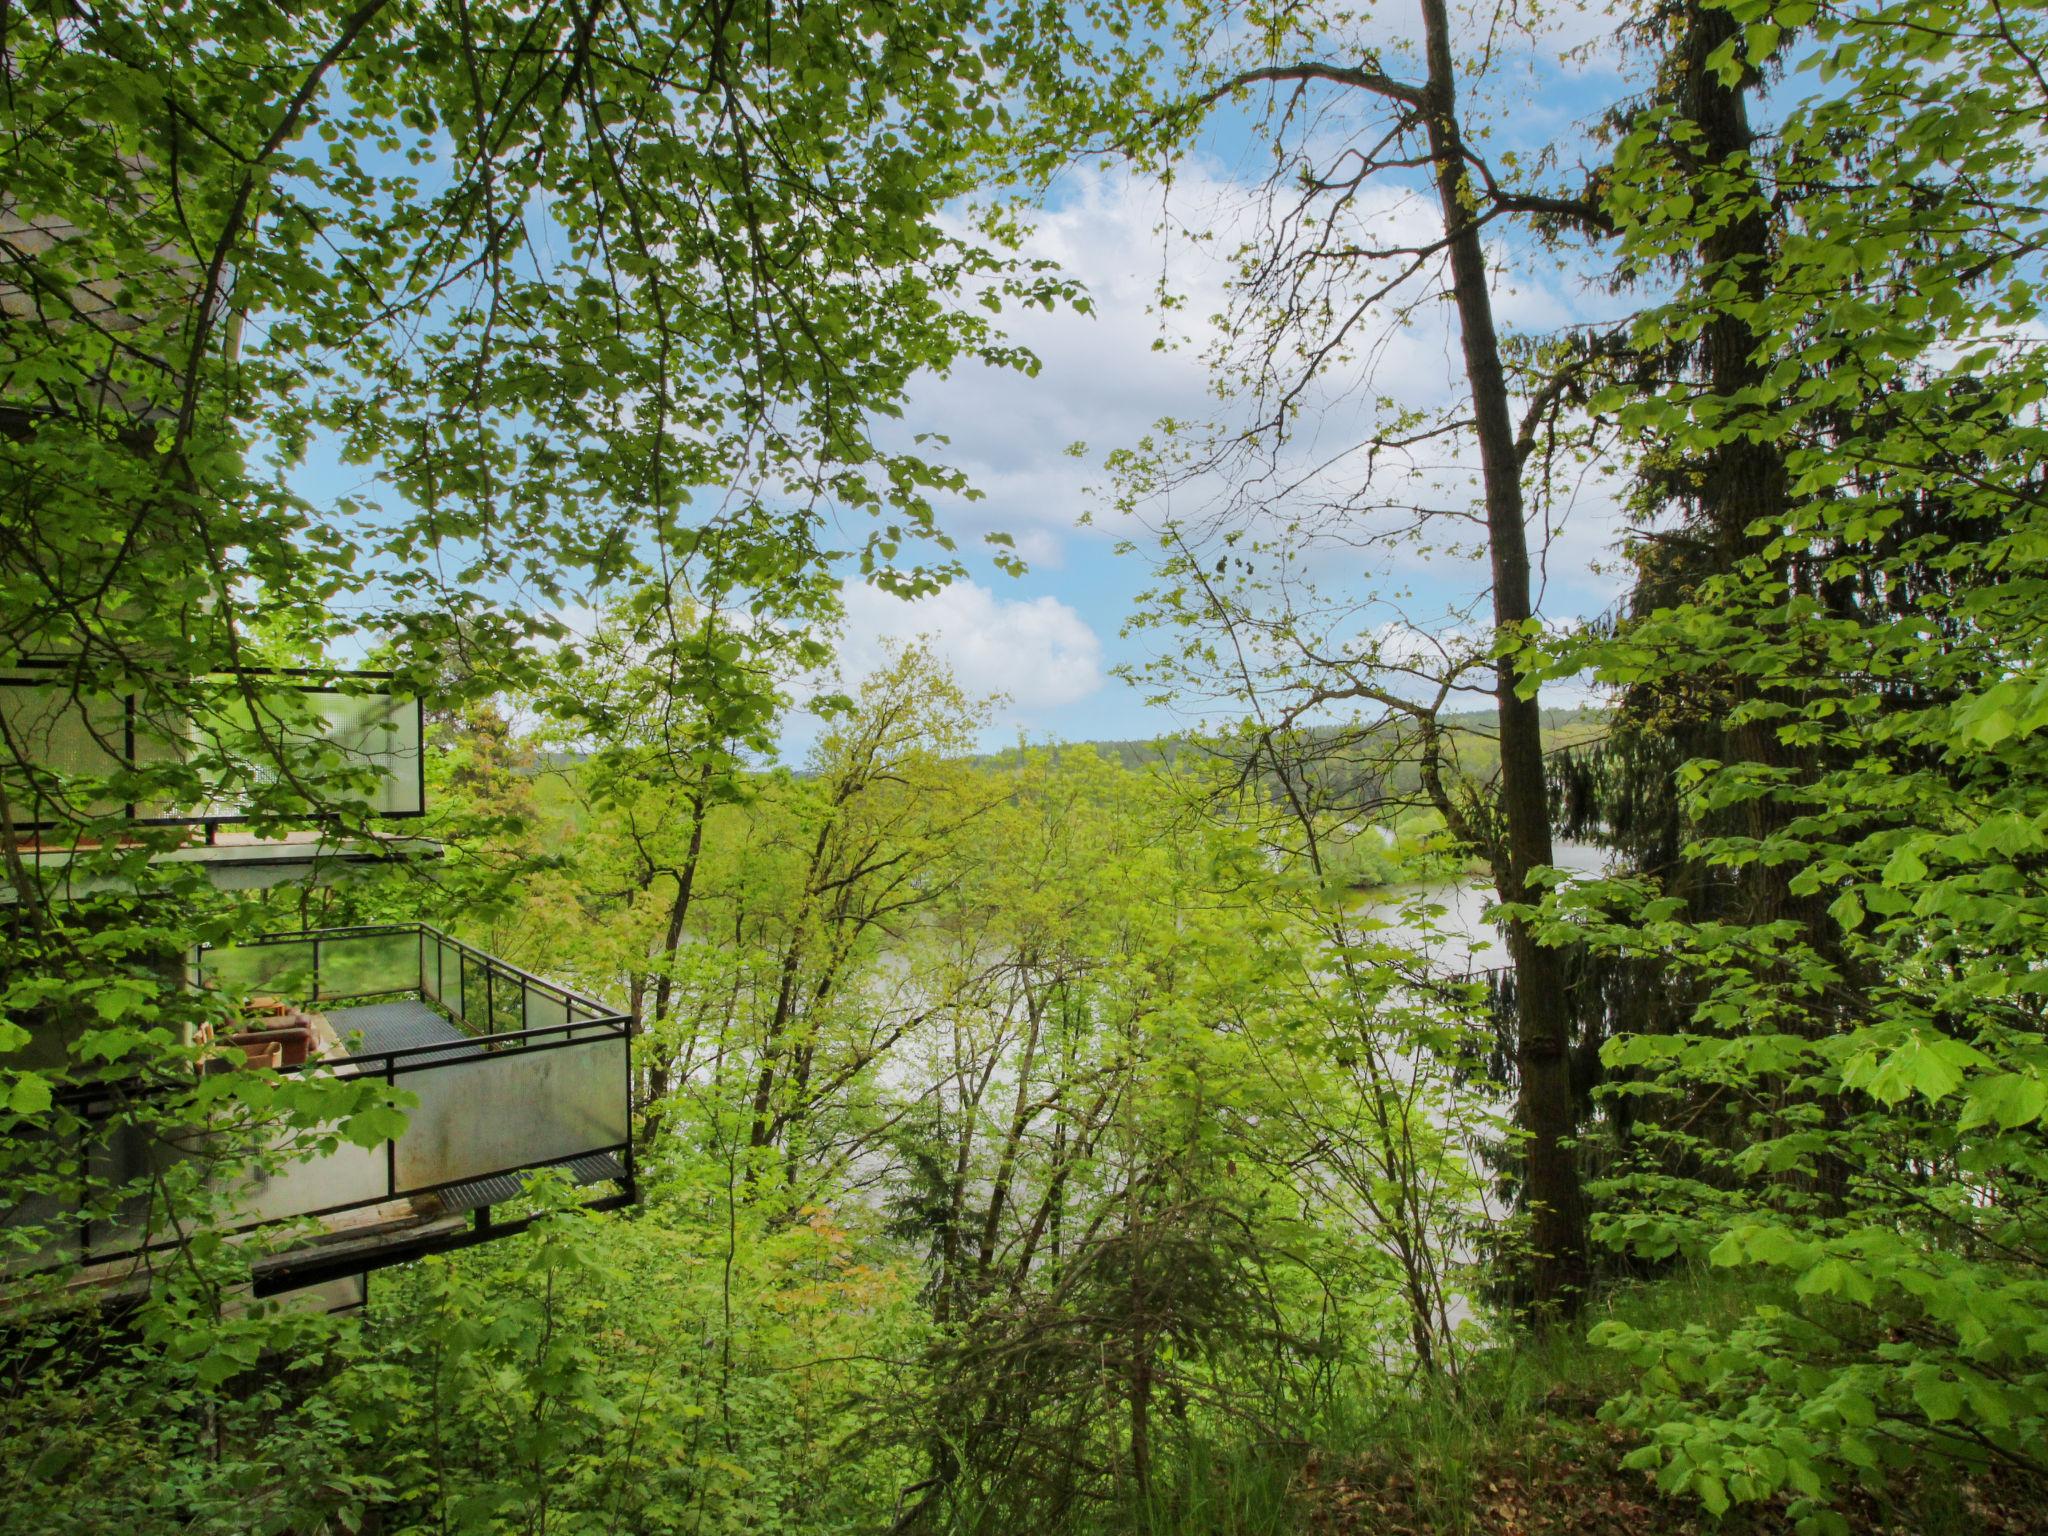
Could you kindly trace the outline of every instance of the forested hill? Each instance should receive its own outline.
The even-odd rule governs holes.
[[[1177,761],[1184,755],[1237,759],[1247,755],[1246,738],[1196,732],[1183,736],[1142,739],[1100,739],[1048,744],[1055,752],[1068,745],[1089,749],[1130,769]],[[1485,778],[1497,764],[1497,721],[1491,712],[1477,710],[1442,714],[1442,727],[1459,738],[1459,756],[1468,771]],[[1542,727],[1554,751],[1599,741],[1613,718],[1608,710],[1590,707],[1568,708],[1546,707],[1541,710]],[[1323,746],[1338,755],[1364,760],[1375,758],[1375,735],[1382,739],[1398,735],[1399,727],[1390,723],[1361,735],[1356,726],[1309,725],[1294,733],[1313,756]],[[976,760],[994,766],[1014,763],[1027,746],[983,755]],[[1400,789],[1410,792],[1416,789],[1412,759],[1405,764]]]

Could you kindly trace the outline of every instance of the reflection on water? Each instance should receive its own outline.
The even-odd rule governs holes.
[[[1483,876],[1401,887],[1374,892],[1356,911],[1388,924],[1374,936],[1423,955],[1435,974],[1456,976],[1507,963],[1504,940],[1485,915],[1496,901],[1491,882]],[[1454,1137],[1475,1183],[1450,1201],[1480,1228],[1491,1228],[1506,1212],[1493,1201],[1497,1163],[1482,1150],[1482,1141],[1498,1147],[1499,1133],[1486,1130],[1488,1118],[1511,1115],[1513,1094],[1480,1079],[1465,1082],[1450,1099],[1423,1100],[1423,1112]],[[1432,1234],[1443,1261],[1440,1324],[1445,1333],[1479,1327],[1482,1333],[1491,1332],[1468,1285],[1478,1254],[1454,1221]],[[1558,842],[1553,849],[1553,864],[1576,875],[1598,874],[1607,867],[1608,852],[1594,844]],[[1421,1070],[1431,1058],[1413,1056],[1398,1048],[1386,1052],[1383,1064],[1410,1089],[1429,1074]],[[1443,909],[1432,917],[1420,913],[1425,906]]]
[[[1477,876],[1457,881],[1398,887],[1376,892],[1358,910],[1389,925],[1380,935],[1391,942],[1418,949],[1428,956],[1432,971],[1454,975],[1508,963],[1502,938],[1484,915],[1496,899],[1489,879]],[[1605,868],[1607,852],[1595,844],[1559,841],[1554,847],[1554,866],[1579,874],[1597,874]],[[1442,914],[1426,921],[1414,920],[1415,909],[1426,906],[1442,907]]]

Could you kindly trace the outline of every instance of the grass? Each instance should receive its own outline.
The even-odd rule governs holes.
[[[1533,1477],[1548,1472],[1560,1438],[1609,1439],[1594,1417],[1601,1403],[1630,1385],[1633,1369],[1618,1354],[1586,1344],[1585,1333],[1609,1318],[1647,1329],[1696,1322],[1714,1326],[1734,1325],[1760,1298],[1755,1287],[1735,1283],[1719,1271],[1686,1271],[1657,1281],[1612,1287],[1593,1298],[1580,1324],[1541,1335],[1514,1334],[1470,1358],[1455,1387],[1439,1384],[1395,1400],[1371,1418],[1352,1426],[1330,1447],[1339,1459],[1362,1464],[1390,1458],[1398,1461],[1411,1482],[1413,1504],[1432,1522],[1428,1529],[1453,1533],[1484,1528],[1469,1523],[1482,1484],[1506,1470]]]
[[[1092,1536],[1533,1536],[1792,1536],[1792,1526],[1779,1506],[1735,1510],[1718,1522],[1695,1502],[1657,1494],[1645,1475],[1620,1466],[1634,1440],[1597,1416],[1601,1403],[1630,1385],[1632,1369],[1618,1354],[1586,1345],[1585,1330],[1609,1318],[1647,1329],[1698,1323],[1717,1328],[1733,1325],[1761,1300],[1785,1298],[1715,1270],[1614,1287],[1593,1300],[1582,1323],[1544,1336],[1510,1335],[1469,1358],[1456,1386],[1435,1383],[1372,1403],[1352,1403],[1318,1427],[1312,1450],[1282,1452],[1270,1447],[1196,1446],[1146,1507],[1118,1509],[1090,1526]],[[1944,1468],[1905,1479],[1885,1495],[1858,1495],[1850,1514],[1852,1529],[1895,1536],[2045,1536],[2048,1512],[2022,1490],[1988,1486]]]

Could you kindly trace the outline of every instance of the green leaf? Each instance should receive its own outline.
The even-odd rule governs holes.
[[[1972,1079],[1959,1124],[1964,1130],[1992,1122],[2008,1131],[2038,1121],[2048,1109],[2048,1082],[2030,1073],[2001,1073]]]
[[[1828,907],[1829,916],[1844,930],[1852,932],[1860,927],[1865,917],[1864,905],[1857,892],[1853,889],[1843,891]]]
[[[1961,1413],[1966,1395],[1961,1385],[1931,1373],[1922,1375],[1913,1382],[1912,1393],[1915,1402],[1931,1422],[1940,1423],[1955,1419]]]
[[[1692,1490],[1712,1515],[1718,1517],[1726,1513],[1730,1505],[1727,1489],[1721,1478],[1704,1470],[1693,1474]]]
[[[7,1106],[14,1113],[24,1115],[37,1115],[49,1111],[54,1101],[53,1086],[48,1078],[34,1072],[22,1072],[14,1077],[7,1090]]]
[[[341,1128],[345,1139],[356,1146],[370,1148],[402,1135],[409,1121],[405,1111],[390,1106],[376,1105],[359,1111],[346,1119]]]

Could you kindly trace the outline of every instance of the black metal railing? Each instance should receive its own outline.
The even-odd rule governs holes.
[[[222,946],[204,946],[196,952],[192,979],[201,987],[228,987],[246,995],[271,991],[313,1004],[411,993],[435,1004],[470,1034],[488,1039],[578,1022],[623,1019],[625,1015],[603,1003],[502,961],[425,923],[396,923],[267,935]]]
[[[276,1069],[288,1073],[378,1078],[414,1099],[405,1130],[367,1149],[346,1143],[319,1155],[299,1158],[281,1137],[281,1165],[228,1191],[227,1231],[244,1232],[281,1222],[323,1219],[562,1165],[600,1166],[619,1193],[590,1203],[599,1209],[629,1203],[636,1196],[631,1124],[630,1020],[627,1015],[583,994],[524,971],[424,924],[395,924],[271,935],[197,952],[193,979],[247,995],[266,990],[307,1003],[404,996],[432,1006],[456,1025],[455,1038],[373,1049]],[[140,1189],[168,1164],[219,1150],[218,1130],[178,1127],[170,1138],[144,1127],[153,1117],[135,1113],[140,1098],[168,1100],[179,1091],[175,1081],[76,1090],[61,1101],[69,1127],[56,1162],[79,1170],[75,1200],[44,1199],[14,1213],[13,1222],[51,1233],[30,1269],[109,1263],[176,1246],[153,1228],[154,1204],[143,1196],[88,1215],[88,1190],[106,1204],[112,1191]],[[410,1238],[400,1232],[384,1252],[357,1255],[364,1268],[472,1239]]]

